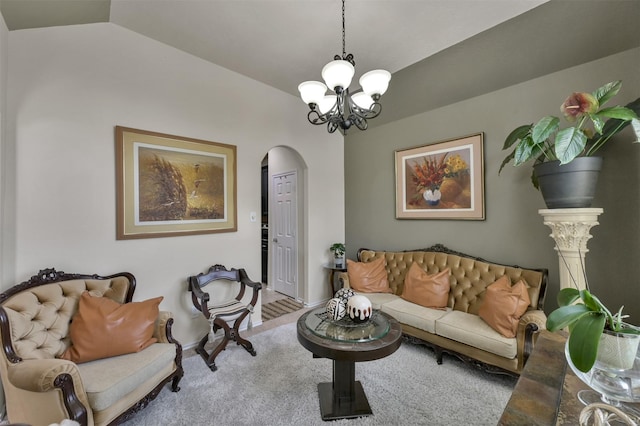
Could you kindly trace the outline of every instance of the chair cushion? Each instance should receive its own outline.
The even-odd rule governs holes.
[[[435,330],[436,334],[476,348],[484,350],[509,359],[515,359],[517,352],[517,343],[515,338],[506,338],[492,328],[477,315],[454,310],[439,318],[436,322]]]
[[[94,411],[104,410],[122,399],[131,392],[137,389],[140,384],[145,382],[169,366],[173,369],[173,365],[176,354],[176,345],[169,343],[155,343],[140,352],[102,359],[80,364],[78,366],[89,402]]]
[[[387,277],[387,273],[385,267],[385,259],[382,257],[371,262],[366,263],[362,262],[357,262],[347,259],[347,270],[350,286],[353,290],[364,293],[392,293]]]
[[[140,302],[133,302],[121,304],[104,297],[94,297],[85,291],[80,298],[77,312],[73,317],[70,329],[71,346],[60,357],[78,363],[141,351],[158,340],[153,337],[154,325],[159,313],[159,305],[164,297],[159,297]]]
[[[405,277],[403,289],[401,297],[406,300],[428,308],[443,309],[447,308],[450,286],[450,269],[448,268],[436,274],[430,275],[415,262],[413,262]]]
[[[505,337],[511,338],[516,336],[516,331],[520,318],[526,311],[530,303],[530,299],[527,291],[527,287],[523,280],[519,280],[515,285],[511,286],[511,281],[506,275],[501,277],[493,283],[487,287],[486,293],[482,304],[478,313],[481,318],[495,330]]]

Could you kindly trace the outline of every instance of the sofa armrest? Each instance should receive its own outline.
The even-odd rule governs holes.
[[[349,280],[347,272],[340,272],[338,276],[338,280],[341,286],[340,288],[350,288]]]
[[[170,323],[173,317],[172,313],[168,311],[160,311],[157,319],[155,325],[153,337],[157,338],[159,343],[172,343],[170,331],[171,324]]]
[[[538,336],[541,331],[546,329],[546,316],[544,312],[540,310],[529,310],[521,317],[518,325],[516,334],[517,344],[518,370],[521,370],[524,366],[533,349]]]
[[[27,391],[40,393],[53,392],[57,393],[61,391],[61,402],[67,410],[68,417],[85,426],[88,422],[88,414],[89,404],[80,374],[76,364],[69,360],[55,359],[40,359],[24,360],[18,363],[8,365],[7,377],[11,384],[20,389]]]
[[[520,319],[518,327],[520,330],[521,326],[523,330],[529,324],[536,324],[540,330],[546,329],[546,320],[547,318],[544,312],[540,310],[531,310],[526,312]]]

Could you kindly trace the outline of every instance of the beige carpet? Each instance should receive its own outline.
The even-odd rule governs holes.
[[[496,426],[517,380],[507,376],[490,375],[465,365],[455,357],[445,356],[443,365],[438,365],[433,351],[424,347],[405,343],[394,353],[379,360],[355,363],[356,379],[361,382],[374,414],[370,417],[322,422],[317,387],[319,383],[330,383],[332,379],[332,360],[324,358],[316,358],[297,341],[296,326],[294,322],[255,335],[250,339],[258,354],[254,358],[238,345],[230,344],[216,359],[217,371],[212,373],[198,355],[183,359],[184,377],[180,383],[181,390],[175,393],[166,388],[144,409],[121,426],[301,426],[450,426],[455,425],[478,426]]]
[[[289,313],[297,311],[303,308],[303,305],[297,301],[286,298],[262,305],[262,321],[264,322],[278,317]]]

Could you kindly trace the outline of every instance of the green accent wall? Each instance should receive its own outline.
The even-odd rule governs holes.
[[[555,308],[558,288],[558,260],[549,228],[544,225],[537,210],[546,208],[541,196],[529,183],[531,168],[527,166],[516,168],[509,166],[498,177],[498,170],[506,152],[501,151],[505,138],[516,126],[533,122],[545,115],[558,115],[560,105],[572,91],[591,91],[610,81],[623,79],[623,90],[608,105],[625,104],[640,96],[640,48],[636,47],[609,56],[495,90],[370,128],[366,132],[351,131],[345,139],[345,192],[347,257],[354,258],[359,247],[390,250],[420,249],[439,242],[453,249],[494,261],[526,267],[544,267],[550,269],[550,283],[545,306],[547,313]],[[631,323],[640,324],[640,304],[628,302],[640,300],[640,261],[640,144],[632,144],[632,133],[627,129],[610,142],[601,152],[605,159],[593,207],[604,207],[599,226],[593,227],[586,264],[591,289],[614,309],[626,303],[625,312],[631,314]],[[438,142],[480,132],[484,134],[484,176],[486,219],[482,221],[440,220],[399,220],[395,218],[395,188],[394,151]],[[433,75],[425,69],[423,75],[411,75],[422,84],[429,81],[435,86],[448,75]],[[401,81],[398,86],[410,85],[412,81]],[[508,75],[509,69],[493,70]]]

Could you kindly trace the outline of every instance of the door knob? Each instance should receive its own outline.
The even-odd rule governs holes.
[[[274,238],[273,241],[275,243],[279,242],[278,241],[277,238]]]

